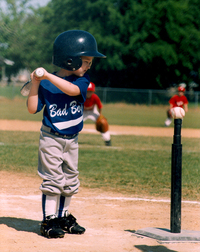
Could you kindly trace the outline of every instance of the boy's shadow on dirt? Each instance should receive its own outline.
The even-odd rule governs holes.
[[[9,227],[16,229],[18,231],[23,231],[28,232],[35,233],[39,235],[40,235],[40,226],[41,222],[39,221],[28,219],[21,218],[9,217],[0,217],[0,225],[3,224],[8,226]]]
[[[177,252],[179,251],[172,250],[167,248],[163,246],[154,246],[140,245],[136,245],[133,247],[135,247],[143,252]]]

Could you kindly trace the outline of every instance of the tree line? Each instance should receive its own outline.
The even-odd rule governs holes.
[[[7,67],[7,75],[17,74],[20,69],[26,68],[31,71],[38,67],[42,66],[52,72],[57,69],[52,64],[52,53],[53,43],[56,37],[63,31],[75,29],[85,30],[89,32],[96,38],[98,45],[98,50],[108,57],[105,59],[95,59],[92,67],[89,71],[90,79],[98,86],[107,87],[130,88],[145,89],[143,88],[158,89],[165,89],[175,84],[182,82],[189,83],[194,82],[199,83],[200,75],[200,50],[199,46],[200,36],[200,0],[194,0],[105,0],[50,0],[48,4],[44,7],[36,8],[30,5],[30,0],[5,0],[6,4],[6,10],[0,10],[0,56],[7,58],[15,62],[13,66]]]

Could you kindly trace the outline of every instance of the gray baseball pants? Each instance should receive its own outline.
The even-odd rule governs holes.
[[[72,139],[67,139],[57,136],[46,131],[47,127],[42,126],[40,134],[39,148],[38,157],[38,172],[39,176],[43,179],[40,189],[43,193],[50,196],[57,195],[61,195],[65,197],[69,197],[78,192],[78,190],[80,183],[78,177],[79,174],[78,169],[78,135]]]

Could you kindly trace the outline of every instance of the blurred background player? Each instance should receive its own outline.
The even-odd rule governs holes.
[[[169,101],[170,107],[167,111],[167,119],[165,121],[165,126],[169,126],[171,124],[173,117],[172,119],[171,109],[175,107],[180,107],[184,109],[186,113],[187,111],[188,113],[188,100],[184,93],[186,90],[186,84],[184,83],[180,83],[178,87],[178,94],[175,95],[171,97],[171,99]]]
[[[103,106],[99,97],[94,93],[95,91],[95,84],[92,82],[90,82],[90,83],[87,90],[86,100],[84,104],[83,121],[85,121],[89,119],[95,122],[96,124],[96,128],[101,134],[106,146],[111,146],[111,140],[110,133],[108,129],[109,126],[108,125],[107,119],[102,115],[102,110]]]

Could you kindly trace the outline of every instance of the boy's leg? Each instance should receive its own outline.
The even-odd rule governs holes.
[[[168,126],[172,123],[173,116],[172,118],[171,109],[168,109],[167,112],[167,119],[165,121],[165,126],[169,127]]]
[[[100,115],[98,111],[95,112],[95,113],[91,110],[87,111],[84,111],[83,116],[83,121],[90,120],[92,120],[93,122],[97,122],[96,121],[99,116]]]
[[[41,234],[49,238],[53,238],[64,237],[64,231],[60,228],[57,216],[56,215],[56,209],[58,198],[60,196],[65,180],[64,175],[62,171],[62,162],[60,157],[62,154],[60,150],[62,145],[57,141],[49,134],[45,132],[41,131],[40,138],[39,152],[38,161],[38,172],[41,177],[43,181],[40,187],[43,194],[42,198],[43,220],[41,226]]]
[[[65,184],[65,177],[62,169],[63,159],[63,145],[65,145],[65,140],[52,135],[46,132],[42,131],[40,135],[39,149],[38,158],[38,172],[39,176],[43,179],[43,181],[40,187],[40,189],[44,195],[61,195]]]
[[[60,196],[59,199],[58,203],[57,214],[58,218],[64,217],[65,215],[66,212],[67,214],[70,205],[71,199],[73,197],[69,196],[69,197]]]
[[[165,125],[166,127],[170,126],[171,122],[172,124],[172,119],[171,118],[167,118],[165,121]]]
[[[60,227],[61,227],[63,231],[74,234],[81,234],[85,232],[85,228],[81,227],[76,221],[76,218],[70,214],[69,213],[68,211],[71,200],[71,197],[68,197],[60,196],[60,200],[58,212],[58,216]]]
[[[78,177],[79,174],[78,169],[78,136],[74,139],[70,140],[66,140],[66,143],[65,148],[66,148],[63,153],[63,171],[65,175],[65,185],[63,189],[63,193],[61,197],[60,196],[60,201],[58,205],[59,207],[58,211],[59,223],[62,229],[66,232],[76,234],[81,234],[85,232],[85,228],[82,227],[78,225],[74,216],[68,213],[68,211],[71,200],[72,195],[73,195],[78,192],[78,190],[80,183]]]
[[[84,111],[83,116],[84,119],[82,120],[85,121],[89,119],[96,123],[97,120],[100,114],[97,110],[96,107],[95,107],[93,111]],[[104,133],[101,133],[101,134],[106,146],[111,146],[111,141],[110,132],[108,131]]]
[[[45,220],[47,216],[54,216],[52,215],[56,216],[56,209],[58,198],[60,196],[56,195],[54,196],[50,196],[43,194],[42,195],[42,206],[43,216],[43,220]]]
[[[64,231],[68,233],[75,234],[83,234],[85,232],[85,228],[80,226],[76,221],[76,219],[73,215],[68,213],[69,212],[66,212],[64,217],[59,218],[59,222],[60,226],[62,229]]]
[[[56,211],[57,201],[59,196],[58,195],[54,196],[51,196],[43,194],[42,197],[42,203],[43,217],[43,221],[42,221],[40,230],[42,235],[48,238],[60,238],[64,237],[64,233],[59,224],[58,218],[56,216]]]
[[[107,146],[111,146],[111,141],[110,132],[108,131],[104,133],[101,133],[102,137],[105,142],[106,147]]]

